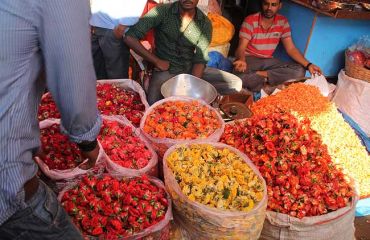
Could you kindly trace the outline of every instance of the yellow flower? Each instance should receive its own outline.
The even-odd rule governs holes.
[[[226,209],[242,211],[250,211],[258,202],[262,200],[264,191],[262,181],[244,161],[238,155],[227,148],[218,149],[212,145],[206,144],[194,144],[187,147],[183,146],[179,147],[170,154],[166,160],[176,179],[182,191],[190,200],[199,202],[208,206],[222,209]]]

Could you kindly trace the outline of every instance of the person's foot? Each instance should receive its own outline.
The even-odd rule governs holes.
[[[262,89],[266,94],[270,95],[274,92],[277,87],[278,86],[273,86],[269,84],[264,84],[263,88]]]

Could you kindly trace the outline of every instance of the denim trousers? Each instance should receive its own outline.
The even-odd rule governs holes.
[[[117,39],[114,35],[113,30],[95,27],[91,37],[92,51],[94,66],[97,77],[97,79],[124,79],[129,77],[128,73],[129,67],[130,50],[127,45],[123,42],[123,38]]]
[[[59,203],[55,195],[50,188],[45,185],[46,184],[39,180],[39,186],[37,191],[25,204],[25,208],[18,210],[13,216],[0,226],[0,239],[3,240],[48,240],[82,240],[83,238],[80,232],[73,224],[71,220],[63,208]]]

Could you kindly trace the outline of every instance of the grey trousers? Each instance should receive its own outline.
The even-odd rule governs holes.
[[[215,68],[207,67],[204,72],[202,79],[212,84],[222,96],[224,94],[229,94],[233,93],[238,92],[242,89],[242,83],[241,79],[233,74]],[[151,105],[157,101],[162,99],[163,97],[161,93],[161,85],[171,78],[179,74],[172,74],[167,71],[153,71],[152,79],[150,79],[148,91],[148,103]]]
[[[300,64],[294,63],[287,63],[275,58],[267,59],[248,56],[246,57],[247,67],[247,71],[244,73],[234,73],[242,79],[243,83],[243,87],[251,91],[256,92],[260,91],[263,86],[265,81],[264,77],[257,75],[255,71],[267,71],[268,77],[268,83],[273,86],[278,85],[288,80],[302,78],[305,76],[305,70]]]
[[[122,39],[118,39],[113,35],[113,30],[109,29],[101,28],[97,27],[93,27],[91,39],[92,43],[92,52],[94,64],[95,71],[98,79],[117,79],[128,78],[129,60],[130,53],[129,49]]]

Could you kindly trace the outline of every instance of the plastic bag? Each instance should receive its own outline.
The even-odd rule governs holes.
[[[234,152],[242,158],[262,181],[264,186],[264,198],[249,212],[244,212],[223,210],[212,208],[188,199],[182,192],[173,173],[167,164],[167,158],[176,148],[183,145],[172,146],[165,154],[164,159],[164,172],[165,184],[168,192],[173,200],[175,221],[179,223],[186,231],[190,239],[258,239],[262,229],[265,218],[267,203],[267,191],[265,181],[260,173],[247,156],[238,150],[230,146],[221,143],[203,142],[197,142],[208,144],[217,148],[228,149]],[[190,145],[195,143],[189,143],[185,145]]]
[[[119,238],[122,240],[132,240],[137,239],[150,240],[154,239],[163,240],[168,240],[170,236],[170,222],[173,218],[172,211],[172,202],[170,196],[166,191],[167,195],[168,207],[164,219],[154,225],[147,228],[142,231],[135,234],[131,236],[127,237]],[[63,189],[58,195],[58,200],[60,203],[65,192],[71,189],[75,186],[81,181],[81,176],[72,181],[68,182]],[[164,189],[165,189],[163,182],[156,178],[149,176],[150,181],[158,187]],[[102,177],[108,175],[120,180],[125,179],[130,179],[118,174],[101,174],[98,176]],[[90,236],[84,236],[88,239],[92,239],[97,240],[101,238]]]
[[[115,121],[125,126],[131,126],[133,133],[142,140],[147,148],[148,148],[152,155],[152,157],[149,162],[144,168],[140,169],[131,169],[123,167],[117,164],[111,160],[109,156],[106,157],[106,167],[109,173],[113,175],[117,174],[121,176],[130,177],[138,176],[144,174],[154,176],[158,176],[158,168],[157,164],[158,162],[158,158],[156,153],[150,144],[143,136],[140,132],[140,130],[134,127],[129,120],[122,116],[115,117],[107,116],[103,116],[103,119],[111,121]]]
[[[140,130],[144,135],[150,142],[159,155],[159,157],[162,157],[169,147],[176,144],[180,144],[184,143],[202,141],[217,142],[220,138],[224,130],[225,124],[219,112],[217,111],[202,100],[185,97],[168,97],[170,98],[163,99],[155,103],[147,110],[142,118],[140,125]],[[207,106],[208,109],[215,112],[219,120],[221,127],[212,134],[206,138],[189,140],[190,139],[179,139],[161,138],[157,138],[153,137],[149,134],[144,131],[144,127],[146,119],[151,112],[158,106],[164,103],[168,102],[172,102],[174,101],[185,101],[189,102],[194,101],[198,101],[202,105]]]
[[[212,24],[212,39],[210,44],[210,48],[211,47],[228,43],[232,38],[234,34],[235,30],[235,29],[232,23],[231,23],[225,18],[220,15],[212,13],[208,13],[208,17]]]
[[[323,96],[328,97],[331,92],[334,91],[335,87],[334,89],[330,87],[329,88],[329,84],[326,79],[325,76],[321,75],[312,75],[311,78],[305,81],[305,84],[316,86],[320,91]]]
[[[354,63],[362,66],[366,66],[365,62],[366,62],[367,59],[370,59],[370,36],[362,36],[356,43],[350,46],[346,52],[347,56],[350,61]]]
[[[145,107],[145,111],[144,112],[149,108],[149,105],[146,99],[146,96],[144,91],[142,87],[136,81],[129,79],[115,79],[111,80],[98,80],[97,82],[98,86],[100,84],[114,84],[125,90],[130,90],[135,92],[139,94],[141,101]]]
[[[207,64],[207,66],[219,69],[224,71],[231,72],[233,68],[232,62],[228,59],[223,56],[222,54],[217,51],[210,51],[208,55],[210,59]]]
[[[266,218],[260,239],[263,240],[273,240],[277,239],[286,240],[304,239],[311,240],[333,240],[331,239],[340,240],[350,240],[354,239],[354,233],[355,229],[354,227],[355,207],[358,200],[358,196],[355,196],[351,203],[351,205],[337,210],[333,212],[324,215],[312,217],[306,217],[299,219],[288,215],[270,211],[267,211]]]
[[[104,168],[106,158],[106,154],[105,154],[101,145],[99,141],[98,143],[100,148],[97,160],[95,165],[92,169],[84,170],[78,167],[72,169],[62,170],[53,170],[48,167],[39,157],[35,157],[35,160],[43,173],[51,179],[54,180],[59,180],[72,179],[78,176],[78,175],[82,175],[92,171],[96,171],[97,169]],[[48,119],[39,123],[40,127],[40,129],[47,128],[54,124],[60,124],[60,120],[58,119]],[[87,160],[86,158],[80,165],[84,164]]]
[[[370,215],[370,198],[365,198],[367,199],[363,199],[359,200],[356,206],[356,217],[361,217]]]
[[[338,79],[337,88],[335,92],[332,100],[337,106],[340,110],[350,116],[361,128],[365,132],[368,137],[370,137],[370,83],[347,76],[343,70],[338,74]]]

